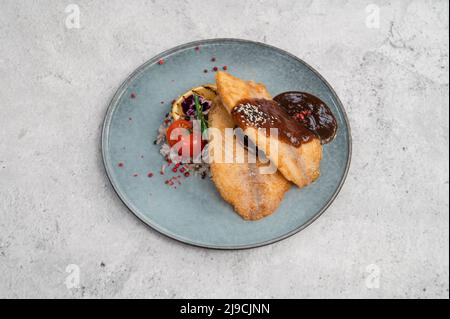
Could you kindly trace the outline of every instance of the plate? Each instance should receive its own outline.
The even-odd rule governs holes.
[[[308,226],[324,212],[336,197],[344,182],[349,168],[351,155],[351,138],[349,125],[343,106],[332,88],[317,71],[295,56],[275,47],[251,41],[234,39],[211,39],[184,44],[164,52],[148,61],[131,74],[120,87],[110,103],[105,119],[102,135],[102,147],[103,159],[107,175],[121,200],[139,219],[156,230],[172,238],[188,244],[209,248],[226,249],[239,249],[256,247],[273,243],[296,233]],[[163,159],[159,152],[159,145],[154,144],[158,129],[173,100],[188,89],[203,84],[214,82],[214,68],[223,69],[238,77],[264,83],[273,95],[286,91],[304,91],[315,95],[327,103],[335,115],[339,126],[338,134],[333,142],[324,146],[323,159],[321,165],[321,177],[313,184],[303,189],[292,187],[275,213],[259,221],[246,221],[236,214],[230,205],[222,199],[211,180],[193,176],[182,178],[182,183],[176,188],[164,184],[171,172],[160,175]]]

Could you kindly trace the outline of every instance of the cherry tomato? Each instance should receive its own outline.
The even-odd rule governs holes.
[[[190,157],[194,157],[198,156],[201,152],[204,146],[204,144],[200,136],[201,135],[197,136],[197,134],[191,134],[188,136],[182,136],[181,140],[182,142],[182,147],[179,151],[179,155],[185,155]],[[189,154],[182,154],[182,149],[189,150]]]
[[[170,147],[172,147],[179,142],[182,143],[177,146],[181,146],[178,150],[179,155],[185,156],[194,157],[198,156],[201,152],[204,146],[204,143],[201,139],[200,133],[196,134],[192,134],[192,122],[184,120],[175,120],[169,127],[166,132],[166,138],[168,143]],[[175,138],[171,138],[171,133],[176,129],[182,129],[182,132],[178,132],[178,136],[174,136]],[[188,150],[189,154],[182,154],[183,150]],[[200,147],[196,146],[200,143]]]
[[[182,136],[186,135],[186,136],[190,135],[192,128],[192,123],[188,121],[184,120],[175,120],[169,127],[166,132],[166,138],[168,143],[171,147],[181,140]],[[183,135],[178,135],[176,139],[171,139],[171,134],[174,130],[179,128],[181,129],[185,129]]]

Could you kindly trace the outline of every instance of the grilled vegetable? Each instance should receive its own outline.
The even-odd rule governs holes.
[[[186,117],[196,116],[196,112],[197,112],[193,95],[200,96],[199,101],[202,106],[203,110],[203,114],[207,114],[211,105],[211,103],[217,95],[216,88],[215,84],[207,84],[192,89],[186,92],[182,95],[173,103],[172,108],[172,115],[175,120],[182,119],[186,119]]]

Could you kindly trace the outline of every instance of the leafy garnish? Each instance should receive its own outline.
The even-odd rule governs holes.
[[[203,109],[200,103],[198,95],[195,95],[194,93],[194,99],[196,110],[197,119],[200,121],[201,125],[201,131],[202,133],[206,130],[208,126],[203,114]]]

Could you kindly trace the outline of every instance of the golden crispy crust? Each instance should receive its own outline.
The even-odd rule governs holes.
[[[231,75],[225,72],[219,71],[216,75],[216,82],[218,91],[223,103],[223,104],[230,113],[233,108],[240,100],[250,98],[258,98],[271,99],[271,96],[264,85],[260,83],[256,83],[253,81],[245,81]]]
[[[241,217],[247,220],[257,220],[273,213],[278,207],[283,198],[285,192],[289,190],[291,184],[278,172],[271,174],[260,174],[258,167],[264,165],[260,162],[253,163],[236,163],[220,163],[212,162],[210,166],[212,175],[212,179],[224,200],[230,203]],[[215,128],[219,129],[223,137],[225,128],[233,128],[234,124],[230,115],[221,104],[220,100],[216,99],[209,114],[209,126]],[[221,142],[222,156],[223,156],[225,145],[224,138],[220,141],[212,138],[209,143],[211,157],[217,144]],[[241,144],[234,139],[235,143],[230,147],[241,148],[247,158],[248,152],[242,149]]]
[[[270,154],[270,152],[266,152],[274,164],[287,180],[294,182],[298,187],[307,186],[318,178],[320,174],[320,163],[322,156],[322,146],[318,138],[304,144],[300,147],[296,147],[281,140],[276,140],[270,137],[266,137],[260,133],[258,136],[256,128],[249,127],[245,130],[245,134],[259,147],[268,151],[266,147],[271,142],[277,144],[278,150],[277,154]],[[217,72],[216,79],[218,92],[224,106],[230,113],[238,102],[244,99],[259,98],[271,99],[270,95],[263,84],[259,84],[252,81],[248,81],[242,80],[224,72]]]

